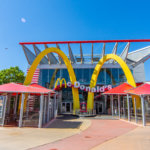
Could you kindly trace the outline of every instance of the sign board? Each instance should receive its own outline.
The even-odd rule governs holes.
[[[80,105],[80,112],[87,112],[87,106],[86,102],[81,102]]]

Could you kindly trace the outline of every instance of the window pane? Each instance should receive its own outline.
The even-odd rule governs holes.
[[[49,69],[49,87],[51,90],[54,86],[56,73],[57,71],[57,69],[53,70],[55,69]]]
[[[126,78],[122,69],[120,67],[119,72],[119,82],[121,83],[126,82]]]
[[[111,76],[111,70],[112,69],[108,68],[106,70],[106,85],[112,84],[111,79],[112,74]]]
[[[83,69],[83,80],[84,84],[89,84],[90,82],[89,73],[89,69]]]
[[[69,76],[67,69],[62,69],[62,78],[65,78],[66,82],[70,81]]]
[[[97,83],[98,84],[100,84],[104,85],[105,83],[105,69],[101,69],[101,70],[98,76]]]
[[[112,85],[118,85],[119,83],[119,77],[118,79],[119,72],[118,68],[113,68],[112,71]]]
[[[42,86],[47,87],[48,79],[48,70],[46,69],[42,69]]]
[[[83,83],[83,70],[81,69],[75,69],[75,72],[77,80],[78,81],[81,83]]]

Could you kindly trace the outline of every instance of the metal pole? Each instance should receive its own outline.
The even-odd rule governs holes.
[[[48,103],[47,107],[48,105],[47,114],[47,123],[50,119],[50,93],[48,93]]]
[[[40,97],[40,108],[39,117],[39,121],[38,128],[41,128],[42,126],[43,112],[43,102],[44,96],[43,93]]]
[[[50,105],[51,103],[50,108],[50,119],[54,118],[53,117],[53,100],[54,99],[50,98]]]
[[[23,115],[24,103],[24,94],[22,94],[21,106],[20,113],[19,123],[19,127],[22,127],[22,121]]]
[[[11,98],[11,94],[8,94],[8,101],[7,114],[11,113],[10,112],[10,104]]]
[[[54,96],[54,110],[55,114],[54,112],[54,117],[58,116],[57,115],[57,106],[56,102],[57,104],[56,97],[56,93]]]
[[[51,98],[51,117],[54,118],[54,96],[52,100]]]
[[[132,120],[130,118],[130,106],[129,95],[127,93],[127,98],[128,110],[128,121]]]
[[[4,126],[5,122],[6,109],[8,96],[6,94],[4,101],[4,109],[3,113],[2,126]]]
[[[144,102],[144,98],[145,97],[141,96],[141,100],[142,108],[142,114],[143,126],[147,125],[146,124],[145,115],[145,109]]]
[[[118,95],[118,114],[120,120],[120,95]]]
[[[107,109],[106,111],[107,107],[106,108],[107,104],[107,95],[104,95],[105,99],[105,115],[106,113]]]
[[[44,111],[43,122],[45,125],[46,121],[46,97],[44,95]]]
[[[135,117],[135,121],[137,124],[137,116],[136,103],[136,98],[134,98],[134,105]]]
[[[17,110],[17,106],[18,94],[16,94],[15,102],[14,111],[14,115],[16,115]]]
[[[60,90],[58,94],[59,94],[58,97],[58,112],[61,113],[62,113],[62,109],[60,108],[62,108],[61,103],[62,105],[62,90]]]
[[[125,107],[124,96],[123,97],[123,114],[125,120]]]
[[[112,107],[112,117],[114,117],[114,113],[113,108],[114,110],[113,105],[113,95],[111,95],[111,99]]]
[[[29,113],[29,101],[31,97],[30,98],[30,94],[29,94],[27,99],[26,108],[26,113],[28,119]]]

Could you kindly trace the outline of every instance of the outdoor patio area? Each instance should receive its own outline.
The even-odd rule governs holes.
[[[57,103],[56,94],[53,90],[47,89],[41,86],[36,84],[31,84],[30,86],[26,86],[19,84],[13,83],[10,83],[6,84],[0,85],[0,124],[1,126],[10,127],[16,127],[14,126],[23,127],[38,127],[40,128],[51,120],[55,118],[57,115]]]

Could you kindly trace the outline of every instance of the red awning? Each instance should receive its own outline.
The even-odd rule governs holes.
[[[40,86],[41,87],[36,87],[35,85],[31,85],[27,86],[15,83],[9,83],[1,85],[0,86],[0,93],[22,93],[37,94],[41,94],[56,93],[52,90],[50,90]]]
[[[124,92],[124,91],[134,88],[132,86],[127,83],[124,83],[116,87],[111,89],[111,90],[105,92],[102,94],[116,95],[124,95],[128,94]]]
[[[125,91],[126,93],[136,95],[150,95],[150,84],[143,84],[135,88],[133,88],[129,90]]]

